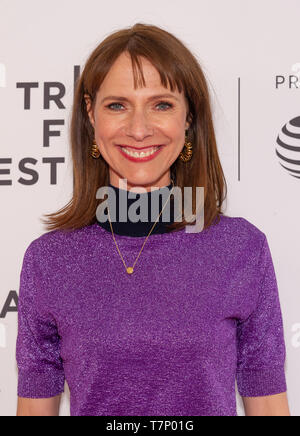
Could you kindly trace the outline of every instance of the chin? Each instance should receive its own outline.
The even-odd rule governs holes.
[[[141,187],[147,189],[150,191],[151,187],[159,186],[159,177],[154,179],[149,177],[132,177],[134,178],[127,177],[127,186],[126,189],[128,190],[137,187]],[[125,179],[126,178],[124,175],[123,179]]]

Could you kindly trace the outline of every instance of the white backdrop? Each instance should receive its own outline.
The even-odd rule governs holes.
[[[72,174],[68,138],[68,132],[73,94],[74,68],[83,65],[89,54],[101,40],[113,31],[140,22],[158,25],[173,33],[183,41],[198,58],[210,83],[219,152],[228,185],[228,198],[224,209],[227,215],[245,217],[266,234],[272,254],[278,282],[284,322],[287,356],[286,370],[289,402],[292,415],[300,417],[300,296],[299,225],[300,203],[300,69],[299,32],[300,0],[174,0],[143,2],[136,0],[105,2],[94,0],[77,1],[71,0],[40,1],[36,0],[0,0],[0,199],[1,203],[0,254],[1,275],[0,286],[0,416],[15,416],[17,399],[17,370],[15,358],[15,345],[17,330],[17,299],[22,259],[28,244],[45,231],[40,221],[41,214],[55,211],[70,199],[72,184]],[[58,95],[57,81],[64,94],[60,108],[53,100],[47,108],[47,92]],[[69,415],[69,394],[67,387],[62,402],[61,415]],[[238,414],[244,415],[241,400],[238,396]],[[286,146],[299,147],[289,151]]]

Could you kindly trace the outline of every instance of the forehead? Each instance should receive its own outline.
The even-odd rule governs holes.
[[[131,59],[129,54],[124,52],[117,59],[112,66],[101,85],[98,91],[98,94],[102,95],[106,93],[123,93],[126,91],[130,91],[146,93],[153,91],[167,91],[171,92],[170,87],[166,88],[162,85],[159,73],[149,60],[143,57],[139,58],[141,64],[146,86],[145,88],[141,83],[140,76],[138,82],[138,88],[134,90],[134,76]],[[172,93],[180,96],[179,92],[175,89]]]

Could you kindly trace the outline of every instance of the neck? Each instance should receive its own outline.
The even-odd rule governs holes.
[[[119,189],[129,191],[136,193],[140,193],[142,194],[146,192],[150,192],[159,189],[169,186],[172,182],[170,174],[168,175],[166,174],[157,184],[152,186],[151,184],[134,185],[128,184],[127,179],[119,178],[116,181],[116,177],[114,177],[110,178],[109,182],[109,186]]]
[[[169,231],[166,225],[174,222],[174,212],[173,203],[170,199],[170,194],[174,184],[171,183],[167,186],[161,187],[151,192],[135,193],[135,195],[130,195],[130,191],[116,187],[111,184],[108,185],[114,190],[116,203],[115,205],[116,213],[111,222],[114,233],[121,235],[134,236],[147,236],[149,233],[154,223],[156,223],[150,235],[160,233],[165,233]],[[145,205],[145,202],[148,206],[148,218],[146,222],[140,219],[136,222],[129,221],[129,209],[136,210],[137,215],[141,213],[139,204]],[[96,221],[100,226],[111,233],[109,218],[105,222]],[[151,212],[152,207],[155,207],[155,213],[153,212],[155,217],[153,219]],[[155,201],[156,207],[150,204]],[[164,209],[159,218],[158,217],[163,208]],[[157,210],[157,203],[159,203],[159,206]],[[137,202],[135,206],[133,204]],[[120,198],[122,198],[121,203]]]

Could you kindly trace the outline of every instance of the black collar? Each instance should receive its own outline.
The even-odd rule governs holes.
[[[162,200],[169,197],[165,194],[163,195],[162,190],[168,190],[168,195],[173,186],[172,183],[170,185],[157,189],[155,194],[159,196],[159,208],[155,219],[151,222],[151,192],[141,193],[136,193],[135,198],[128,198],[128,191],[118,188],[110,184],[108,185],[115,191],[116,197],[116,221],[112,221],[113,232],[120,235],[133,236],[139,237],[148,235],[157,217],[161,211],[164,205],[166,200]],[[141,196],[146,196],[148,201],[148,222],[138,221],[134,223],[128,220],[128,211],[131,205],[138,200]],[[169,205],[167,204],[165,208],[150,235],[169,232],[170,230],[166,228],[166,224],[174,223],[174,211],[173,202],[171,201]],[[123,222],[119,221],[119,199],[120,193],[127,193],[127,213],[123,215],[127,216],[127,221]],[[104,222],[97,221],[98,225],[107,231],[111,232],[110,224],[108,219]],[[170,210],[170,214],[168,217],[166,210]],[[107,208],[106,210],[105,216],[107,216]],[[169,217],[168,221],[165,220]],[[161,195],[159,195],[160,191]]]

